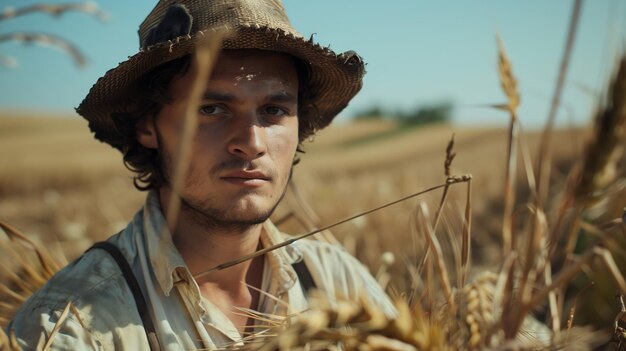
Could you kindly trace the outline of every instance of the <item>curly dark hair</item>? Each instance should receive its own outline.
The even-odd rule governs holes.
[[[113,140],[109,140],[110,144],[122,152],[124,165],[135,174],[133,178],[134,187],[142,191],[159,188],[167,182],[163,172],[159,150],[147,148],[140,144],[136,137],[136,125],[144,116],[156,116],[164,105],[172,101],[171,97],[168,93],[169,85],[177,75],[185,74],[189,69],[192,59],[192,55],[187,55],[181,58],[173,60],[155,68],[142,76],[136,83],[133,90],[135,94],[132,107],[127,107],[125,112],[111,114],[118,136]],[[306,89],[309,73],[308,65],[300,60],[294,58],[299,79],[298,99],[299,141],[297,152],[303,153],[301,145],[304,140],[315,133],[316,128],[312,121],[316,112],[315,106],[311,103],[312,99],[307,94],[308,89]],[[294,165],[300,161],[297,156],[294,160]]]

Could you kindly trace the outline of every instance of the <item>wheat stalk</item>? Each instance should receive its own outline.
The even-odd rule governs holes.
[[[306,238],[323,231],[366,215],[407,200],[446,186],[450,184],[454,184],[468,181],[472,177],[468,175],[461,175],[459,176],[449,177],[445,183],[431,187],[425,190],[419,191],[401,198],[357,214],[309,232],[284,241],[275,245],[269,246],[247,255],[218,265],[207,270],[194,275],[195,280],[214,271],[222,270],[247,261],[265,254],[266,253],[291,244],[299,240]]]
[[[439,279],[443,288],[444,295],[447,301],[448,306],[450,310],[450,314],[453,315],[456,311],[456,305],[453,298],[453,291],[447,271],[440,243],[436,237],[434,230],[429,220],[428,209],[424,203],[421,203],[418,208],[417,219],[421,229],[427,239],[429,250],[433,253]]]
[[[453,150],[454,146],[454,134],[452,134],[451,138],[446,148],[446,153],[444,161],[444,174],[446,178],[451,177],[451,173],[450,169],[456,154]],[[437,229],[449,191],[449,185],[446,185],[443,190],[439,205],[436,212],[433,227],[436,232],[436,228]]]
[[[503,250],[503,256],[509,255],[514,246],[513,225],[512,215],[515,198],[514,186],[516,182],[517,148],[519,129],[518,124],[517,109],[520,103],[520,96],[517,87],[517,81],[512,71],[512,66],[508,58],[501,38],[497,35],[498,51],[498,72],[502,89],[507,99],[507,103],[493,106],[509,112],[510,117],[507,153],[507,164],[505,174],[504,199],[504,205],[502,235],[504,241]]]
[[[0,351],[22,351],[22,349],[19,345],[17,341],[17,339],[15,335],[11,330],[8,335],[4,332],[3,328],[0,328]]]
[[[84,3],[72,3],[56,5],[44,4],[36,4],[18,8],[6,7],[0,14],[0,21],[6,20],[33,13],[40,12],[47,13],[57,17],[65,13],[72,11],[84,13],[92,16],[102,21],[108,20],[108,15],[99,9],[97,3],[93,2],[86,2]],[[86,56],[71,42],[61,37],[47,33],[21,32],[8,33],[0,35],[0,42],[16,41],[25,44],[35,44],[55,47],[65,52],[70,55],[76,65],[80,67],[84,66],[87,62]],[[0,62],[3,66],[11,68],[17,66],[17,60],[11,57],[6,56],[2,56]]]
[[[0,292],[3,302],[0,306],[0,324],[6,324],[11,318],[19,306],[23,302],[38,289],[67,262],[62,255],[58,255],[56,260],[48,251],[41,248],[23,234],[13,227],[0,220],[0,228],[10,240],[10,246],[2,242],[3,251],[10,256],[11,260],[6,255],[0,267],[5,279],[0,284]],[[32,259],[33,253],[37,259]]]
[[[578,202],[582,202],[582,206],[587,206],[598,197],[597,191],[604,189],[617,178],[615,169],[623,154],[623,147],[622,143],[626,137],[626,55],[624,55],[617,66],[615,77],[611,83],[608,93],[608,100],[604,109],[598,111],[595,118],[595,135],[586,150],[580,176],[573,192]]]
[[[229,33],[227,30],[213,32],[202,39],[196,49],[194,58],[196,65],[196,74],[192,83],[190,92],[185,111],[183,126],[180,133],[175,160],[172,184],[172,193],[168,201],[166,216],[167,221],[172,231],[176,224],[180,208],[180,199],[179,195],[186,179],[186,175],[191,158],[192,150],[192,145],[197,128],[197,107],[203,96],[212,69],[216,61],[223,40]]]
[[[91,1],[80,3],[70,3],[54,5],[50,4],[37,4],[25,6],[19,8],[7,7],[0,12],[0,21],[15,18],[21,16],[38,12],[46,13],[56,17],[58,17],[68,12],[78,12],[93,16],[101,21],[105,21],[109,19],[109,17],[107,13],[99,9],[98,3]]]
[[[451,166],[456,154],[453,150],[454,150],[454,133],[453,133],[448,143],[445,151],[444,168],[444,174],[447,179],[451,177]],[[439,204],[437,209],[435,215],[432,226],[434,232],[436,232],[442,215],[449,192],[450,184],[446,184],[446,185],[443,189]],[[421,262],[418,267],[418,272],[422,272],[422,269],[430,258],[430,252],[432,246],[428,245],[423,255]],[[471,179],[471,175],[468,181],[468,183]]]
[[[471,236],[472,214],[471,198],[472,188],[471,178],[467,181],[466,199],[464,217],[462,231],[461,261],[461,278],[459,282],[459,286],[465,286],[471,266]]]
[[[44,46],[52,46],[58,48],[67,53],[71,56],[77,66],[84,66],[87,62],[86,56],[73,44],[69,41],[61,37],[45,33],[19,32],[4,34],[0,35],[0,42],[17,41],[26,44],[38,44]]]
[[[70,315],[70,313],[74,315],[76,320],[77,320],[83,329],[87,329],[84,323],[80,317],[80,314],[74,305],[70,300],[67,304],[49,334],[42,350],[44,351],[51,350],[53,342],[63,326],[63,325]],[[87,337],[91,337],[89,333],[87,333]]]
[[[558,78],[556,82],[546,126],[544,128],[542,137],[538,151],[537,176],[538,181],[537,184],[538,204],[545,204],[547,197],[549,186],[551,155],[552,150],[551,145],[551,141],[554,123],[559,105],[572,51],[578,25],[582,4],[582,0],[575,0],[572,10],[565,47],[559,70]]]

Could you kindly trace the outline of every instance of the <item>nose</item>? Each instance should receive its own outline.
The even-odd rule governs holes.
[[[228,145],[228,150],[231,154],[246,160],[253,160],[263,156],[266,152],[266,129],[254,120],[250,120],[239,123],[234,126],[233,136]]]

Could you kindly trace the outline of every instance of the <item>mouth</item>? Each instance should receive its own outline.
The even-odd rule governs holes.
[[[228,172],[220,176],[220,179],[232,184],[241,186],[252,187],[258,187],[270,182],[271,178],[266,175],[265,173],[257,171],[251,171],[237,170]]]

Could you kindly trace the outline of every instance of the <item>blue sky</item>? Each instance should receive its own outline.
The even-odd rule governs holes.
[[[451,101],[455,104],[454,121],[464,125],[506,124],[508,117],[503,113],[482,106],[503,102],[496,71],[497,54],[496,31],[502,36],[515,74],[518,78],[522,99],[520,117],[525,127],[541,127],[545,121],[563,50],[573,0],[527,1],[484,0],[478,1],[457,0],[433,1],[411,0],[367,1],[359,0],[283,0],[293,25],[307,38],[314,32],[316,40],[336,51],[356,50],[365,60],[367,71],[362,91],[339,118],[344,119],[376,103],[391,110],[408,109],[436,102]],[[44,14],[35,14],[0,22],[0,34],[21,30],[49,32],[72,40],[89,58],[89,65],[79,70],[65,54],[55,49],[0,42],[0,55],[11,56],[19,60],[19,66],[12,69],[0,68],[0,109],[27,109],[40,112],[71,113],[97,78],[137,51],[138,41],[136,31],[140,23],[154,5],[155,1],[106,0],[98,3],[111,17],[105,24],[81,13],[69,13],[57,19]],[[626,46],[626,0],[588,0],[584,3],[564,96],[564,106],[557,117],[561,124],[586,123],[616,59]],[[20,6],[41,2],[41,0],[0,0],[0,11],[8,6]],[[67,2],[49,0],[49,4]]]

